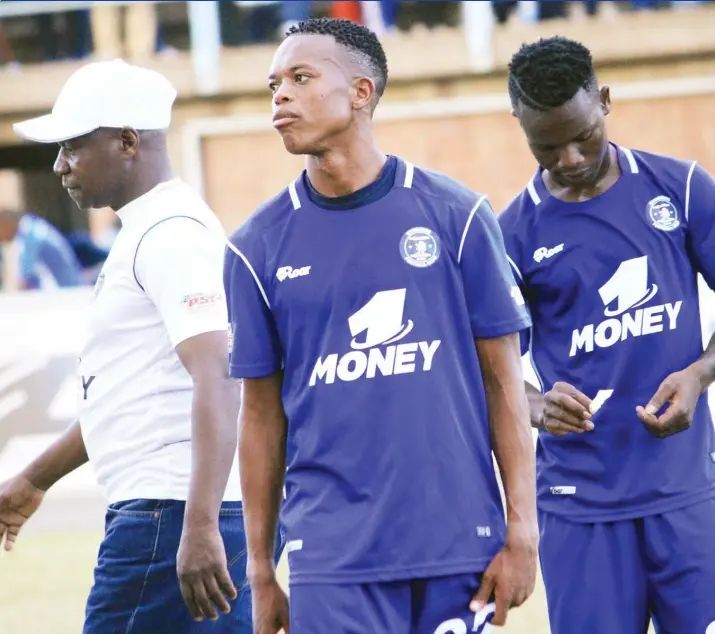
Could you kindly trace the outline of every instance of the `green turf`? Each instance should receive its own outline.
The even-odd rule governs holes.
[[[95,533],[75,533],[71,534],[34,535],[20,538],[13,553],[0,555],[0,634],[77,634],[81,631],[84,603],[92,581],[92,572],[100,536]],[[536,592],[525,606],[511,613],[508,626],[500,631],[506,634],[549,634],[545,608],[543,589],[539,582]],[[281,577],[285,580],[285,565],[280,566]]]

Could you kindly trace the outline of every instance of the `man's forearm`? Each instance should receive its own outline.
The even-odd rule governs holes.
[[[715,382],[715,334],[713,334],[705,350],[699,359],[693,363],[690,367],[696,371],[701,387],[701,391],[704,392]]]
[[[37,458],[24,469],[23,474],[36,488],[46,491],[58,481],[87,462],[88,458],[82,436],[79,422],[75,422]]]
[[[287,424],[280,400],[280,387],[274,398],[244,399],[239,420],[239,459],[246,531],[248,548],[248,576],[251,583],[271,578],[275,575],[274,562],[275,539],[283,487],[286,459],[286,438]],[[270,378],[255,381],[270,381]]]
[[[200,379],[194,382],[194,395],[192,413],[192,466],[190,487],[185,516],[185,527],[202,527],[218,525],[220,509],[237,448],[237,426],[239,397],[237,383],[228,377]]]
[[[481,340],[477,341],[484,382],[491,435],[494,452],[501,474],[505,492],[507,512],[507,534],[513,529],[526,527],[530,530],[536,526],[535,475],[535,456],[532,433],[529,421],[529,407],[525,393],[517,338],[504,337],[494,340]]]
[[[545,403],[544,396],[541,392],[530,383],[525,381],[525,388],[528,401],[531,426],[537,429],[543,429],[543,419]]]

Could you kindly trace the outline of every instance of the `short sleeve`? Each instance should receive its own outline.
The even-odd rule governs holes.
[[[216,331],[228,331],[228,320],[222,280],[223,250],[223,237],[193,219],[183,217],[168,219],[152,227],[143,237],[137,249],[134,268],[136,280],[156,307],[164,323],[173,347],[193,336]]]
[[[688,227],[688,234],[687,241],[689,253],[695,269],[701,274],[709,287],[715,291],[715,181],[705,170],[694,162],[689,169],[687,181],[684,213]]]
[[[229,372],[233,378],[261,378],[272,374],[281,369],[283,355],[277,331],[265,291],[257,272],[258,262],[251,262],[237,246],[230,242],[225,252],[223,277],[229,321],[232,333]]]
[[[522,299],[525,301],[526,312],[530,312],[527,289],[521,269],[522,264],[520,263],[519,251],[516,246],[516,237],[510,228],[503,225],[501,221],[504,216],[503,214],[496,218],[501,228],[509,265],[512,273],[514,283],[517,287]],[[531,327],[521,331],[520,335],[521,355],[526,355],[529,351],[531,339]]]
[[[463,279],[472,332],[475,338],[491,338],[519,332],[530,327],[531,323],[520,288],[515,282],[508,261],[502,234],[493,211],[486,197],[482,197],[471,211],[464,228],[458,256]]]

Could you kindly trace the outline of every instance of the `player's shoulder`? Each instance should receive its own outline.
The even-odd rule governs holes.
[[[295,211],[294,199],[295,195],[291,190],[291,185],[258,206],[242,224],[230,235],[229,240],[232,245],[243,252],[250,251],[270,241],[271,237],[282,231]]]
[[[527,221],[533,218],[536,204],[528,186],[517,193],[507,205],[503,209],[499,211],[497,218],[503,233],[508,234],[521,231]]]
[[[447,204],[443,206],[458,214],[469,215],[477,202],[487,200],[486,195],[474,190],[452,177],[440,172],[415,165],[412,188],[416,195],[435,200]]]
[[[642,150],[619,147],[621,151],[625,156],[632,174],[641,175],[653,183],[678,190],[683,190],[691,173],[696,166],[696,162],[692,160],[682,159],[667,155]]]
[[[176,242],[186,245],[197,244],[207,240],[213,241],[220,237],[222,241],[225,235],[221,222],[197,190],[190,185],[178,179],[155,193],[145,204],[148,208],[142,220],[132,231],[135,243],[142,244],[150,241],[154,248],[161,250],[162,246],[169,249],[172,243]],[[197,227],[202,227],[208,231],[196,231]]]

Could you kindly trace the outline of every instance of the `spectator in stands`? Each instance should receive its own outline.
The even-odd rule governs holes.
[[[50,223],[37,215],[26,213],[20,213],[4,208],[0,213],[0,243],[12,245],[11,249],[16,257],[15,275],[16,282],[15,286],[21,289],[34,289],[79,286],[83,284],[82,268],[74,251],[65,237]]]

